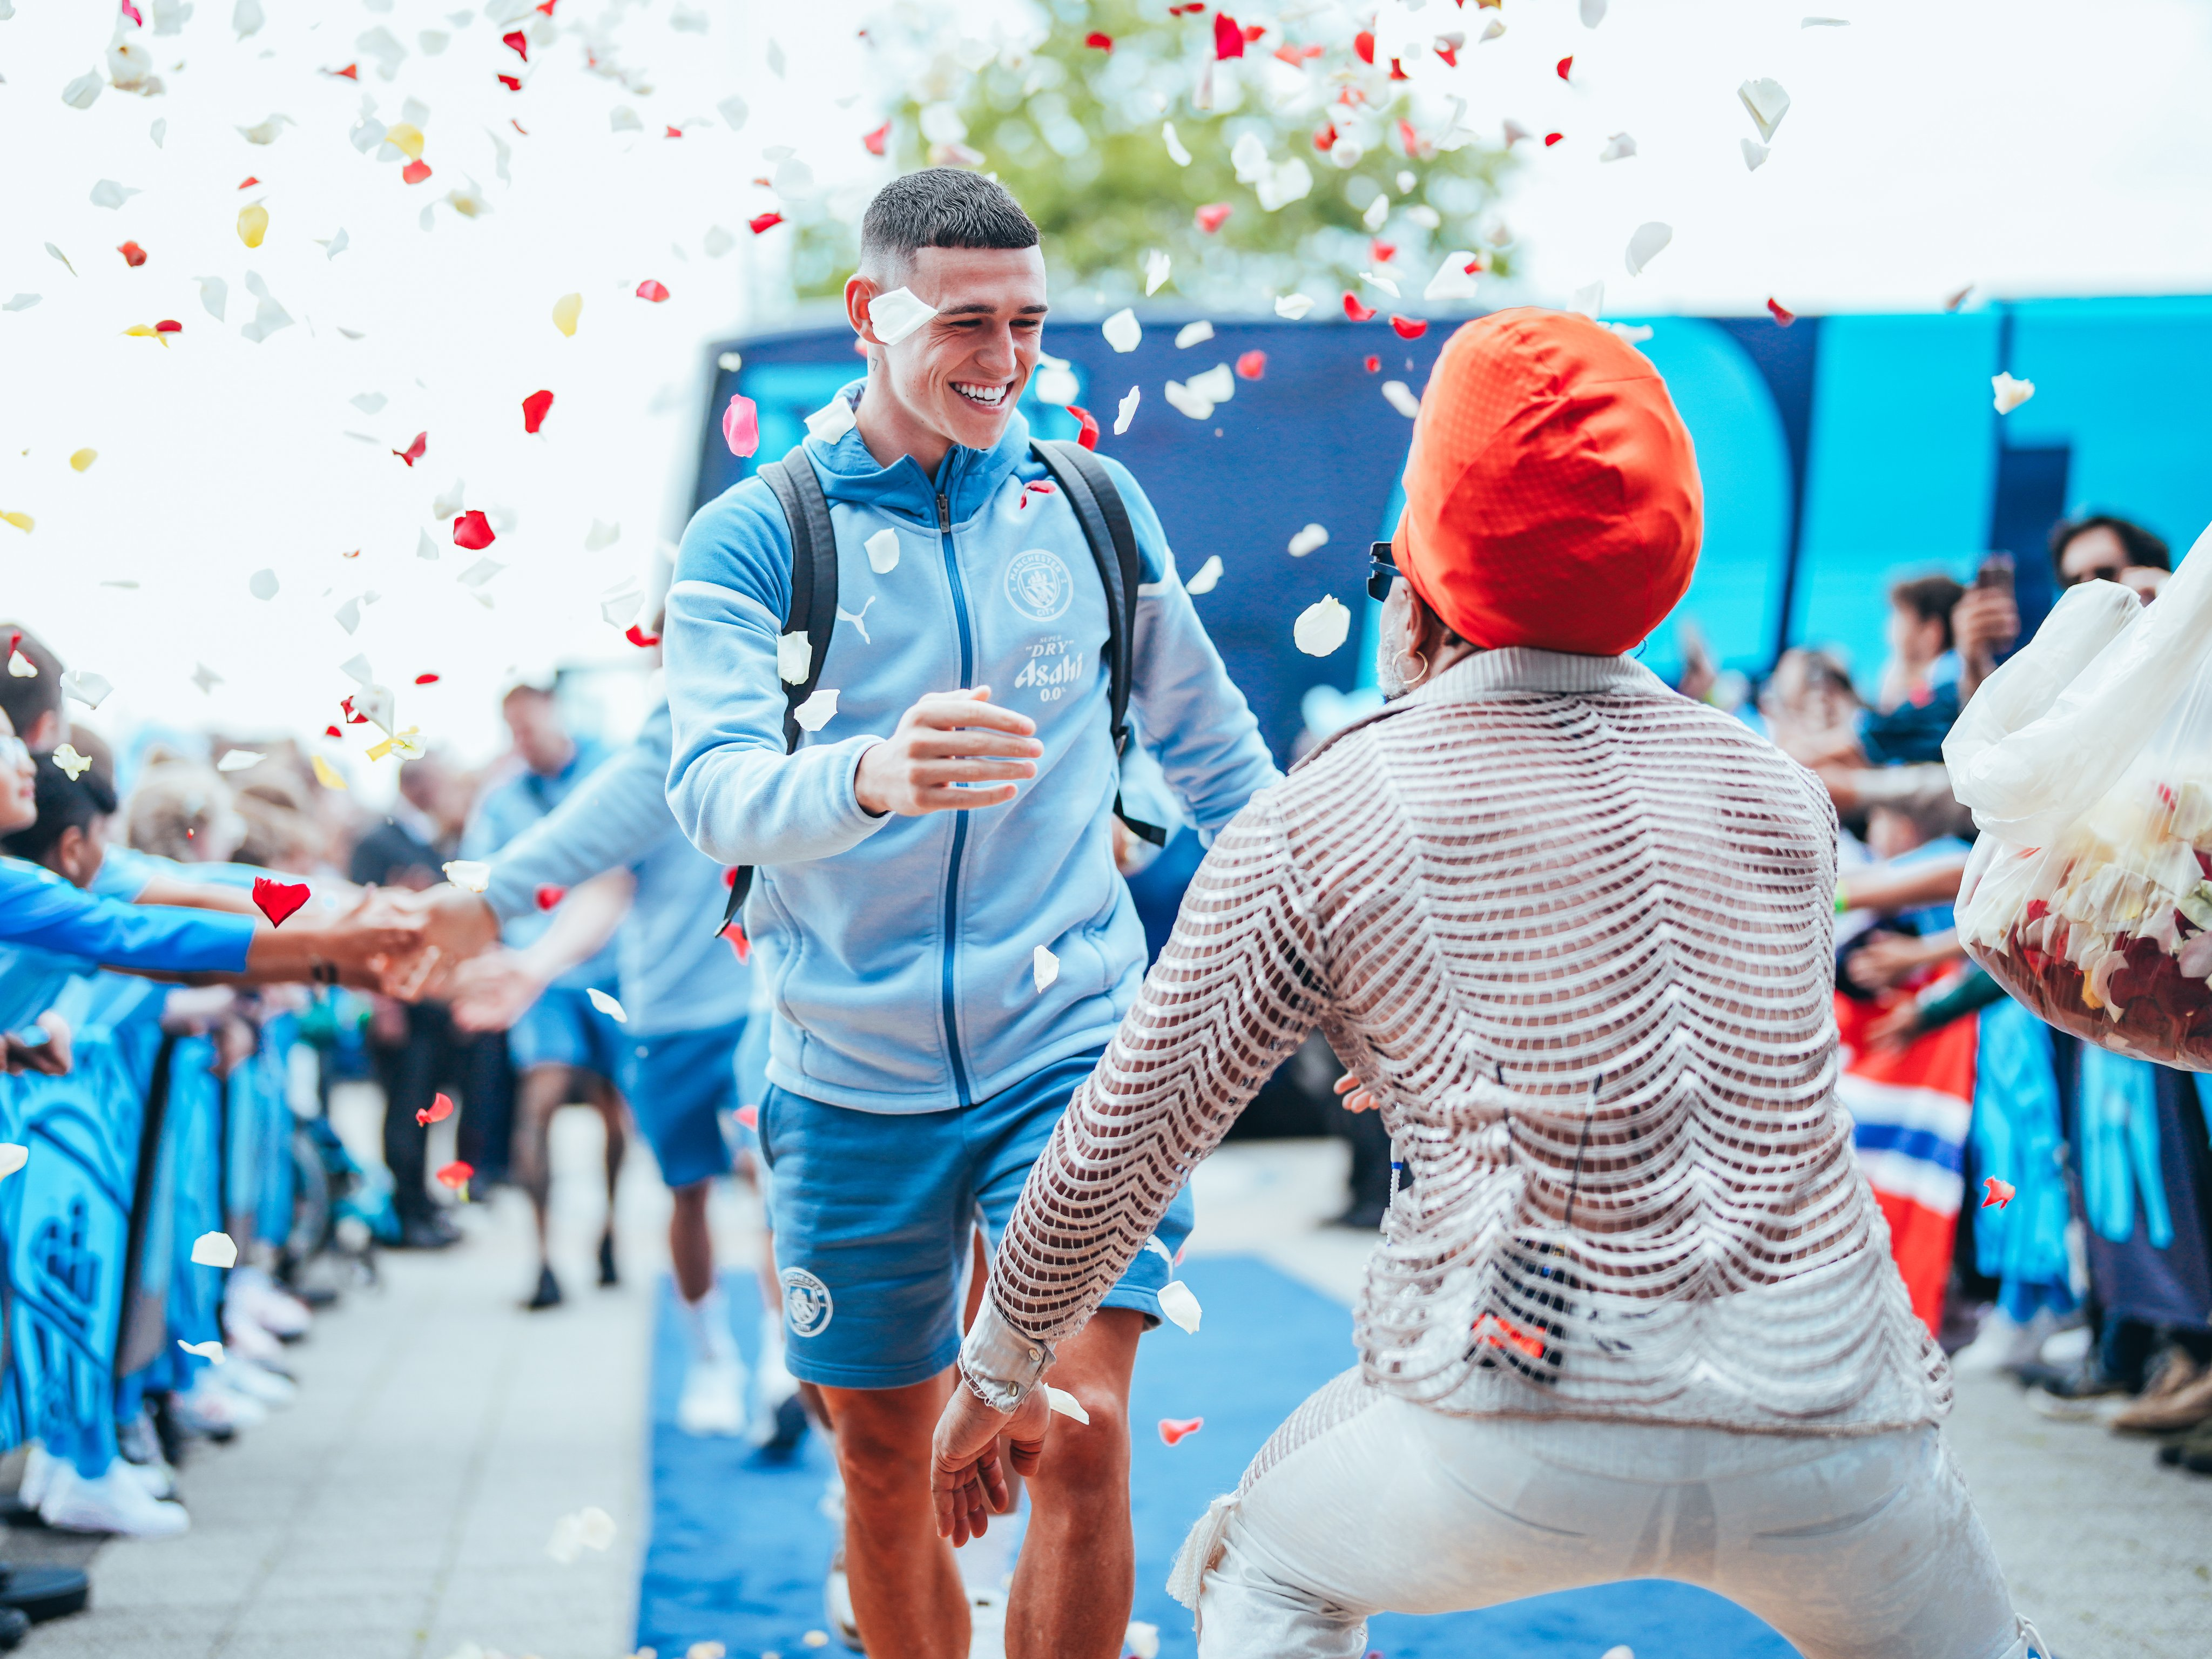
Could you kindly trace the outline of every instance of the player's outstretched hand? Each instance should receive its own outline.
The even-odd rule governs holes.
[[[1018,781],[1034,778],[1043,746],[1034,738],[1035,722],[1018,712],[991,703],[989,687],[924,696],[902,715],[891,738],[866,750],[854,772],[854,792],[861,808],[874,816],[916,816],[933,811],[973,809],[1006,804],[1015,797]]]

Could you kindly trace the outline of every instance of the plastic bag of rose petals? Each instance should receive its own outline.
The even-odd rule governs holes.
[[[2186,560],[2153,603],[2144,605],[2125,586],[2096,580],[2068,591],[2029,645],[1996,671],[1967,705],[1943,745],[1954,792],[1982,830],[1961,888],[1957,914],[1961,945],[2012,996],[2049,1024],[2111,1050],[2185,1069],[2212,1072],[2212,552]]]

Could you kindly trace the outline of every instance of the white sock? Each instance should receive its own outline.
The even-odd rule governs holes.
[[[679,1310],[692,1363],[705,1361],[732,1363],[739,1358],[730,1322],[727,1302],[718,1284],[696,1303],[679,1296]]]

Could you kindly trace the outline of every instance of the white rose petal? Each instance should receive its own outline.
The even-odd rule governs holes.
[[[1071,368],[1063,363],[1041,366],[1032,380],[1031,388],[1039,402],[1055,406],[1065,406],[1073,402],[1080,392],[1079,382]]]
[[[878,337],[885,346],[895,345],[917,331],[938,313],[936,308],[920,300],[907,288],[902,287],[876,296],[869,304],[867,315]]]
[[[1056,981],[1060,969],[1060,958],[1045,945],[1034,946],[1032,962],[1033,978],[1036,990],[1041,994]]]
[[[933,144],[957,143],[968,136],[968,128],[957,106],[950,102],[939,101],[922,106],[918,118],[921,135],[927,143]]]
[[[267,757],[263,753],[234,747],[225,751],[217,761],[216,769],[221,774],[249,769],[259,763]]]
[[[1215,334],[1210,320],[1200,319],[1187,325],[1178,331],[1175,343],[1178,349],[1185,349],[1192,345],[1212,339]]]
[[[1362,215],[1362,222],[1370,232],[1379,232],[1389,217],[1389,198],[1386,193],[1377,195]]]
[[[1152,249],[1146,252],[1141,262],[1146,283],[1145,294],[1149,297],[1168,281],[1171,273],[1172,256],[1164,250]]]
[[[333,613],[334,618],[349,635],[357,629],[361,618],[360,601],[356,599],[349,599]]]
[[[1188,392],[1216,405],[1230,401],[1234,397],[1236,383],[1234,373],[1230,365],[1223,362],[1203,373],[1191,377],[1185,383]]]
[[[1830,16],[1808,15],[1801,19],[1801,29],[1818,27],[1839,27],[1850,26],[1850,20]]]
[[[901,543],[896,531],[887,527],[869,537],[864,544],[871,570],[878,575],[889,574],[896,569],[900,559]],[[781,659],[782,641],[779,641],[779,654]],[[805,677],[803,673],[798,677],[802,683]],[[805,636],[801,634],[799,637],[804,644]]]
[[[1477,255],[1470,250],[1455,250],[1448,253],[1424,290],[1423,300],[1431,302],[1471,300],[1476,296],[1478,276],[1468,268],[1475,264]]]
[[[1604,325],[1627,343],[1636,345],[1652,337],[1655,330],[1650,326],[1614,322]]]
[[[1129,428],[1140,400],[1140,387],[1133,386],[1118,404],[1116,419],[1113,429],[1115,435],[1122,435]]]
[[[744,125],[749,117],[749,106],[741,96],[732,94],[719,102],[715,107],[727,126],[734,132]]]
[[[644,600],[643,590],[635,576],[625,578],[602,593],[599,601],[600,614],[606,625],[623,630],[638,619]]]
[[[610,1514],[602,1509],[592,1505],[581,1510],[576,1517],[580,1540],[585,1547],[594,1550],[604,1551],[611,1546],[617,1535],[617,1524]]]
[[[1277,296],[1273,303],[1275,314],[1287,320],[1297,320],[1302,319],[1312,310],[1315,302],[1311,297],[1301,293]]]
[[[1775,131],[1790,106],[1790,99],[1780,84],[1771,79],[1746,80],[1738,88],[1740,98],[1759,129],[1761,141],[1771,143]]]
[[[1164,384],[1164,393],[1170,404],[1193,420],[1204,421],[1211,417],[1214,407],[1212,401],[1178,381],[1170,380]]]
[[[1602,307],[1604,288],[1602,281],[1585,285],[1576,290],[1568,309],[1596,321]]]
[[[2001,415],[2008,414],[2033,397],[2036,388],[2031,380],[2015,379],[2008,373],[2001,373],[1992,377],[1995,410]]]
[[[621,1024],[627,1024],[628,1016],[622,1005],[617,999],[595,987],[586,987],[586,991],[587,1000],[594,1009]]]
[[[1386,275],[1370,271],[1363,271],[1359,274],[1361,282],[1368,283],[1387,294],[1393,299],[1401,298],[1399,286],[1394,279]]]
[[[1409,420],[1417,417],[1420,406],[1419,398],[1404,381],[1391,380],[1384,382],[1380,388],[1382,394],[1395,410]]]
[[[1608,162],[1635,156],[1638,152],[1636,142],[1627,132],[1620,132],[1611,136],[1597,158],[1601,162]]]
[[[193,1263],[227,1269],[235,1266],[238,1252],[234,1241],[224,1231],[210,1231],[199,1236],[192,1244],[190,1258]]]
[[[615,544],[621,538],[620,523],[598,520],[595,517],[583,543],[585,551],[599,551]]]
[[[578,1519],[574,1514],[559,1517],[546,1547],[546,1553],[557,1563],[565,1565],[573,1564],[581,1554],[581,1540]]]
[[[23,1145],[13,1143],[0,1143],[0,1180],[16,1173],[24,1167],[28,1157],[28,1148]]]
[[[279,590],[278,578],[272,568],[264,568],[252,574],[249,578],[249,592],[256,599],[267,600],[272,599]]]
[[[1328,532],[1319,523],[1309,523],[1291,538],[1287,545],[1287,550],[1291,556],[1304,557],[1325,544],[1328,539]]]
[[[465,481],[458,477],[444,493],[434,497],[431,506],[431,517],[442,520],[453,519],[459,514],[465,505]]]
[[[219,1340],[210,1340],[197,1343],[189,1342],[179,1338],[178,1345],[183,1351],[208,1360],[212,1364],[219,1365],[225,1363],[225,1353],[222,1343]]]
[[[437,562],[441,556],[440,549],[425,531],[418,530],[418,541],[416,551],[418,559],[432,562]]]
[[[225,678],[204,663],[196,662],[195,668],[191,677],[194,684],[206,695],[210,695],[215,686],[226,683]]]
[[[1222,575],[1224,567],[1218,555],[1210,556],[1184,586],[1186,592],[1193,596],[1203,595],[1213,590]]]
[[[80,110],[88,109],[98,96],[104,84],[99,72],[95,70],[70,82],[64,88],[62,94],[65,105]]]
[[[90,671],[73,670],[64,672],[61,681],[64,690],[70,696],[95,710],[112,690],[112,684],[104,677]]]
[[[1190,167],[1193,158],[1181,140],[1171,120],[1163,124],[1162,138],[1171,161],[1180,167]]]
[[[487,558],[480,558],[456,578],[458,583],[470,589],[480,589],[506,568],[502,562]]]
[[[1087,1426],[1091,1420],[1087,1412],[1075,1395],[1047,1384],[1046,1392],[1049,1411],[1070,1418]]]
[[[1125,1637],[1125,1644],[1135,1659],[1158,1659],[1160,1647],[1159,1630],[1157,1625],[1140,1620],[1132,1620],[1128,1626]]]
[[[1197,1298],[1183,1282],[1174,1279],[1163,1287],[1158,1296],[1162,1314],[1188,1334],[1196,1334],[1200,1329],[1202,1310]]]
[[[89,199],[93,205],[111,210],[118,210],[131,197],[142,192],[137,188],[123,186],[118,181],[104,179],[98,181],[91,191]]]
[[[779,677],[788,684],[804,684],[811,669],[811,647],[807,632],[802,629],[779,635],[777,653]]]
[[[1273,212],[1291,202],[1302,199],[1310,193],[1313,183],[1312,173],[1304,160],[1294,157],[1276,166],[1255,185],[1260,204],[1264,211]]]
[[[857,425],[857,419],[851,406],[842,396],[832,398],[830,403],[806,416],[805,423],[811,436],[824,445],[836,443]]]
[[[265,21],[264,9],[259,0],[237,0],[232,15],[232,26],[241,40],[258,33]]]
[[[793,719],[801,729],[811,732],[820,730],[836,714],[839,691],[834,689],[822,689],[814,692],[793,711]]]
[[[1741,151],[1747,170],[1756,171],[1767,159],[1771,153],[1769,147],[1748,138],[1740,140]]]
[[[628,106],[617,106],[610,112],[609,121],[611,131],[642,131],[642,123],[634,110]]]
[[[486,890],[491,872],[489,864],[482,861],[457,860],[447,862],[441,867],[448,882],[463,890],[480,894]]]
[[[1302,611],[1293,628],[1294,643],[1302,653],[1316,657],[1326,657],[1342,646],[1349,633],[1351,611],[1332,595],[1327,595]]]
[[[1102,326],[1102,333],[1108,343],[1116,353],[1126,353],[1134,350],[1141,341],[1142,329],[1132,309],[1125,307],[1106,319]]]
[[[1586,27],[1595,29],[1607,15],[1607,0],[1580,0],[1579,12],[1580,19]]]
[[[1640,275],[1648,264],[1671,242],[1672,227],[1662,222],[1649,222],[1638,227],[1632,237],[1626,255],[1626,268],[1632,276]]]

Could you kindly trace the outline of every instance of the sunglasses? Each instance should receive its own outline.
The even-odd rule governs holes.
[[[1379,603],[1387,600],[1393,583],[1401,574],[1395,562],[1393,544],[1388,540],[1371,543],[1367,586],[1370,598]]]

